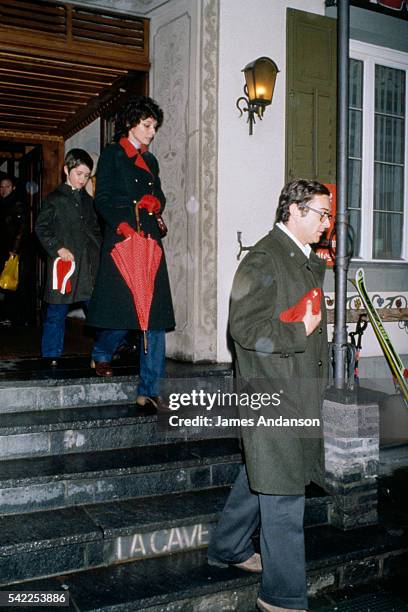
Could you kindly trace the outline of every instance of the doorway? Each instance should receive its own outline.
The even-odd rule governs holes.
[[[2,304],[2,314],[1,319],[5,327],[10,320],[16,327],[35,327],[39,324],[40,302],[40,295],[39,288],[42,276],[42,267],[35,244],[34,227],[42,196],[42,146],[18,142],[0,141],[0,177],[2,181],[9,179],[13,185],[13,191],[8,195],[1,198],[2,213],[1,217],[3,225],[2,231],[6,231],[4,225],[7,219],[13,218],[13,229],[22,235],[19,247],[19,284],[16,293],[3,291],[0,297]],[[16,226],[14,219],[20,219]],[[17,218],[17,209],[19,213]]]

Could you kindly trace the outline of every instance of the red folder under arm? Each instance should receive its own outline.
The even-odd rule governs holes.
[[[308,301],[312,301],[312,311],[315,316],[320,312],[322,292],[320,288],[313,288],[307,293],[292,307],[280,313],[279,318],[282,322],[301,322],[306,312],[306,305]]]

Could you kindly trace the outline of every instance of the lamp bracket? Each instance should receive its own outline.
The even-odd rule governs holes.
[[[246,96],[241,96],[236,100],[236,105],[240,113],[239,117],[241,117],[245,111],[248,113],[247,123],[249,123],[249,134],[252,135],[253,133],[253,126],[256,122],[255,115],[262,121],[264,111],[264,107],[260,106],[261,105],[252,104]],[[247,105],[241,108],[241,102]],[[246,86],[244,88],[244,93],[247,93]]]
[[[237,260],[239,261],[241,257],[242,253],[242,252],[247,251],[251,251],[249,250],[253,247],[251,246],[243,246],[242,241],[242,231],[237,231],[237,239],[240,249],[239,247],[239,251],[237,255]]]

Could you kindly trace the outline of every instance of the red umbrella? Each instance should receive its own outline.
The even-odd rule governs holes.
[[[111,251],[111,255],[115,263],[131,292],[139,322],[140,327],[144,334],[144,349],[147,354],[147,339],[146,334],[153,295],[156,275],[161,260],[162,250],[155,240],[138,233],[126,223],[121,223],[118,228],[118,233],[125,236],[125,240],[116,244]]]

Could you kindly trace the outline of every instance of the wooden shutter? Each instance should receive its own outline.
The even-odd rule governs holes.
[[[292,9],[287,10],[287,65],[286,120],[286,179],[305,178],[311,180],[318,180],[325,183],[336,183],[336,20],[326,17]]]

